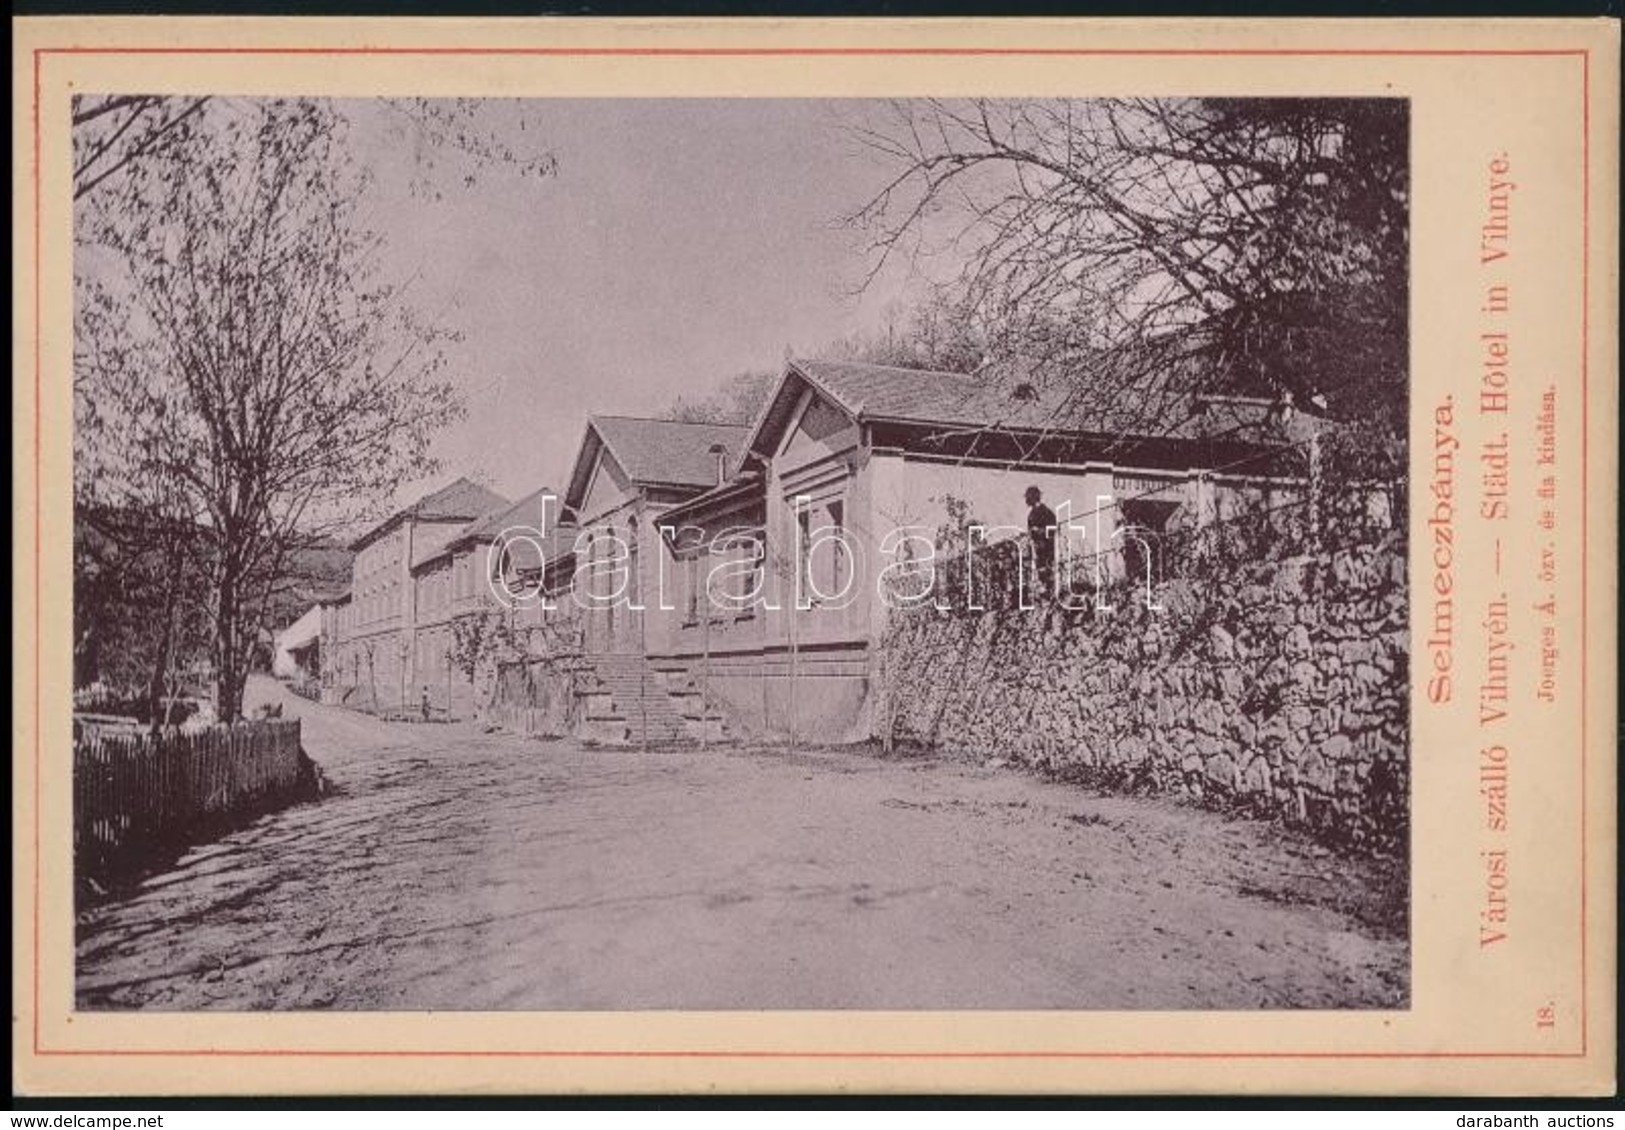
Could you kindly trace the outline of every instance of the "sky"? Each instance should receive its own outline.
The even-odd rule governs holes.
[[[429,482],[404,484],[398,502],[466,474],[512,499],[546,485],[562,491],[589,413],[656,415],[680,394],[700,397],[737,372],[781,367],[787,351],[809,355],[850,334],[876,330],[921,292],[919,278],[899,265],[856,294],[869,264],[858,233],[836,221],[866,201],[889,171],[840,127],[842,119],[864,109],[850,100],[515,100],[479,107],[482,125],[523,155],[549,149],[557,158],[556,176],[527,179],[502,163],[440,159],[387,107],[346,103],[354,125],[353,151],[375,176],[367,222],[385,237],[390,268],[409,278],[415,307],[465,335],[448,349],[449,373],[464,393],[468,416],[436,445],[444,471]]]

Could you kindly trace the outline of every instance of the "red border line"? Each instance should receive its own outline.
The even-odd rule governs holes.
[[[34,430],[35,501],[34,524],[34,663],[36,671],[33,718],[35,741],[33,860],[34,879],[32,932],[34,972],[32,988],[34,1051],[40,1054],[40,978],[39,974],[41,917],[41,700],[42,694],[39,664],[41,637],[41,533],[42,491],[41,452],[42,333],[41,137],[40,114],[41,92],[41,53],[37,48],[34,53],[32,124],[33,140],[34,297]]]
[[[1097,1052],[1047,1051],[909,1051],[877,1052],[666,1049],[596,1050],[328,1050],[306,1049],[210,1049],[187,1050],[127,1049],[105,1051],[92,1049],[52,1050],[41,1054],[60,1056],[178,1058],[201,1057],[312,1058],[633,1058],[822,1059],[950,1060],[997,1059],[1229,1060],[1238,1058],[1272,1060],[1381,1059],[1583,1059],[1584,1052],[1303,1052],[1281,1051],[1227,1052],[1168,1052],[1146,1051]]]
[[[1590,126],[1590,88],[1589,55],[1589,50],[1582,57],[1582,262],[1581,350],[1580,365],[1582,400],[1580,526],[1581,530],[1580,655],[1580,820],[1580,924],[1582,1053],[1588,1048],[1589,1024],[1587,977],[1588,888],[1587,884],[1588,748],[1586,707],[1588,640],[1588,549],[1589,326],[1590,164],[1589,142]]]
[[[647,47],[555,48],[447,47],[206,47],[202,46],[130,47],[77,46],[39,49],[48,54],[79,55],[192,55],[215,54],[248,55],[358,55],[485,56],[490,55],[578,57],[628,56],[657,57],[1067,57],[1089,56],[1146,57],[1199,57],[1222,56],[1253,57],[1394,56],[1427,57],[1531,56],[1558,57],[1588,54],[1590,49],[1359,49],[1237,48],[1233,49],[1039,48],[662,48]]]
[[[35,686],[34,690],[33,1047],[35,1056],[179,1058],[434,1058],[844,1060],[1391,1060],[1554,1060],[1586,1058],[1589,1048],[1587,903],[1587,676],[1590,196],[1590,48],[1542,49],[1278,49],[852,48],[726,48],[140,47],[69,46],[33,49],[34,377],[34,630]],[[41,94],[44,55],[211,55],[311,55],[731,57],[858,56],[885,57],[1378,57],[1579,57],[1582,61],[1582,248],[1581,371],[1582,393],[1581,474],[1580,843],[1581,851],[1580,918],[1581,1046],[1579,1052],[1331,1052],[1297,1051],[1192,1052],[1126,1051],[948,1051],[882,1052],[725,1050],[594,1050],[124,1049],[47,1049],[40,1043],[41,801],[42,760],[40,644],[41,640],[42,372]]]

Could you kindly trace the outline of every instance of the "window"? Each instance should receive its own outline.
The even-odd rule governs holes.
[[[741,560],[749,562],[749,571],[742,570],[737,574],[739,587],[737,593],[738,603],[736,614],[740,619],[755,616],[756,601],[752,596],[759,597],[763,594],[765,558],[765,542],[761,537],[753,536],[741,544]]]
[[[844,499],[836,498],[824,502],[817,522],[808,509],[799,509],[796,515],[800,540],[799,565],[803,604],[814,605],[830,600],[842,602],[847,588],[852,582],[852,561],[846,540]]]
[[[834,598],[843,593],[846,585],[849,581],[850,564],[844,529],[844,502],[840,500],[832,500],[827,507],[829,525],[834,531],[835,535],[831,545],[831,560],[830,564],[831,584],[827,592]]]
[[[629,606],[635,607],[641,604],[641,571],[639,565],[640,540],[637,517],[634,515],[629,518],[627,539],[628,545],[627,567],[628,571],[626,589],[629,599]]]
[[[797,594],[797,603],[811,603],[813,599],[811,588],[812,575],[810,514],[806,509],[797,510],[796,518],[799,549],[797,555],[800,593]]]
[[[683,560],[683,582],[686,594],[686,603],[685,622],[690,623],[697,622],[700,614],[701,592],[704,582],[703,556],[693,556]]]

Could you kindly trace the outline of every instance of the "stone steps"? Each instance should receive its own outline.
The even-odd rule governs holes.
[[[591,672],[593,686],[583,694],[586,700],[581,736],[588,740],[617,745],[649,743],[665,746],[692,746],[700,742],[715,743],[728,740],[723,719],[714,709],[708,714],[700,708],[702,696],[683,671],[656,668],[641,656],[617,655],[588,656],[584,664]]]

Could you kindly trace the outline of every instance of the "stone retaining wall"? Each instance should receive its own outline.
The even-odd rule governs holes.
[[[1392,538],[1322,557],[1251,563],[1211,578],[1169,581],[1152,591],[1157,610],[1145,607],[1145,591],[1116,590],[1111,611],[1048,609],[960,613],[915,612],[899,617],[880,653],[881,730],[889,720],[894,738],[981,757],[1006,758],[1105,788],[1173,793],[1243,805],[1311,827],[1328,839],[1402,846],[1408,824],[1408,602],[1403,542]]]
[[[481,692],[477,717],[482,721],[529,736],[556,738],[573,733],[580,718],[579,675],[575,660],[527,657],[486,664],[476,676],[477,693]]]

